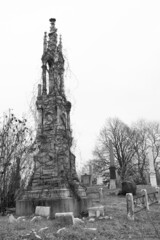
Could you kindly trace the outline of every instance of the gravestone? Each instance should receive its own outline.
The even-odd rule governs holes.
[[[90,186],[91,176],[92,175],[86,174],[82,175],[81,176],[81,183],[85,185],[86,186]]]
[[[110,156],[109,154],[110,158],[110,183],[109,188],[112,189],[116,189],[116,174],[114,162],[114,158],[113,149],[112,142],[113,141],[109,140],[109,150]]]
[[[66,98],[64,86],[64,60],[62,48],[62,43],[61,36],[58,43],[57,36],[57,30],[55,26],[55,19],[51,18],[50,21],[50,31],[47,38],[46,32],[44,36],[42,62],[42,84],[38,84],[38,94],[36,103],[38,114],[38,127],[36,141],[38,145],[39,151],[34,157],[35,167],[34,173],[32,177],[30,185],[23,195],[18,198],[16,202],[16,215],[29,215],[35,212],[35,206],[49,206],[51,210],[50,214],[53,218],[56,212],[74,212],[75,217],[77,215],[87,207],[85,189],[80,185],[75,167],[75,155],[71,152],[72,140],[72,131],[70,125],[70,118],[71,104]]]
[[[155,170],[154,166],[154,162],[153,157],[152,148],[150,147],[148,152],[149,164],[149,168],[150,178],[150,182],[151,186],[156,187],[157,187],[157,182]]]
[[[104,216],[104,206],[102,205],[100,206],[96,206],[90,207],[88,208],[89,216],[90,217],[97,217],[101,216],[99,215]]]
[[[97,179],[97,185],[103,185],[103,177],[102,176],[98,176]]]
[[[50,217],[50,207],[42,206],[37,206],[35,211],[35,215],[41,216],[44,217]]]
[[[59,224],[60,225],[62,226],[60,227],[65,227],[67,225],[73,225],[74,221],[74,217],[73,212],[67,212],[63,213],[57,213],[55,214],[55,218]]]

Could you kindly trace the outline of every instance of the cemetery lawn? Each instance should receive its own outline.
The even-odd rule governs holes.
[[[160,239],[160,204],[151,205],[149,213],[144,210],[140,212],[135,214],[135,220],[133,221],[127,219],[126,208],[126,202],[125,197],[115,196],[107,196],[104,202],[105,208],[105,216],[108,216],[108,219],[96,219],[95,222],[89,222],[87,217],[86,219],[85,217],[84,224],[68,227],[63,231],[57,235],[57,230],[61,228],[55,220],[49,220],[43,219],[33,223],[30,222],[31,217],[26,219],[26,221],[18,223],[8,223],[8,216],[0,217],[0,240],[15,240],[26,239],[23,236],[31,232],[33,228],[41,238],[45,240],[85,240],[91,240],[122,239],[135,239],[133,240],[143,239],[147,240]],[[44,227],[49,227],[44,233],[40,233],[39,230]],[[88,229],[93,228],[95,229]]]

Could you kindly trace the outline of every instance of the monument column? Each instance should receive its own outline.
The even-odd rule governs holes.
[[[90,181],[90,186],[92,186],[92,182],[93,168],[91,164],[90,163],[89,167]]]
[[[110,187],[108,188],[112,189],[116,189],[116,175],[114,161],[113,149],[112,142],[113,141],[109,140],[109,146],[110,160],[110,169],[109,167],[110,171]]]
[[[150,182],[151,186],[156,187],[157,187],[157,182],[155,170],[154,165],[154,161],[153,156],[152,149],[150,146],[148,154],[149,160],[149,168],[150,172],[149,170],[150,174]]]

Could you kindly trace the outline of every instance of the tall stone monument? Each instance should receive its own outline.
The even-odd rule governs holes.
[[[109,188],[112,189],[116,189],[116,176],[115,167],[114,160],[113,149],[112,142],[113,141],[109,140],[109,147],[110,161],[110,183]]]
[[[51,207],[51,217],[54,217],[56,212],[72,212],[76,215],[86,207],[86,194],[83,188],[80,186],[75,167],[75,157],[71,151],[72,141],[72,132],[70,126],[70,117],[71,103],[66,98],[64,88],[64,59],[62,49],[62,41],[60,36],[59,42],[57,44],[57,30],[55,26],[55,19],[51,18],[50,21],[50,33],[44,35],[42,62],[42,84],[38,84],[38,94],[36,104],[39,117],[38,118],[38,127],[36,139],[39,150],[37,154],[34,158],[35,164],[35,168],[31,183],[29,187],[16,203],[16,211],[17,215],[28,215],[33,213],[36,205],[42,206],[43,205]]]
[[[151,186],[156,187],[157,187],[157,182],[155,170],[154,166],[154,162],[153,157],[152,149],[150,146],[148,153],[149,163],[149,167],[150,181]]]

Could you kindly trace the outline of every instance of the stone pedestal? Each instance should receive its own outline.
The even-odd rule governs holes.
[[[27,215],[31,215],[35,213],[36,206],[49,206],[50,208],[50,217],[53,218],[55,217],[55,213],[60,212],[73,212],[75,217],[76,216],[80,216],[79,215],[82,211],[86,211],[88,205],[87,203],[87,199],[86,194],[83,188],[79,188],[78,191],[78,196],[80,196],[79,200],[69,189],[65,188],[61,189],[51,189],[47,190],[47,189],[39,191],[40,190],[34,191],[26,191],[23,197],[23,199],[19,200],[16,201],[16,215],[18,216]]]
[[[80,213],[86,211],[87,209],[87,199],[86,197],[82,198],[79,202],[76,198],[72,197],[68,197],[69,198],[46,199],[41,200],[43,199],[37,200],[39,199],[33,200],[18,200],[16,203],[16,215],[19,216],[25,215],[25,216],[34,214],[35,212],[36,206],[49,206],[51,210],[50,211],[50,217],[51,219],[55,218],[55,213],[60,212],[73,212],[75,217],[79,217]]]
[[[35,213],[36,206],[50,206],[50,217],[51,219],[55,218],[55,213],[64,212],[73,212],[75,217],[79,217],[80,213],[87,210],[87,198],[85,197],[83,198],[79,201],[76,199],[72,197],[68,197],[69,198],[46,199],[41,200],[43,199],[37,200],[39,199],[33,200],[17,200],[16,203],[16,215],[19,216],[27,216],[31,215]]]

